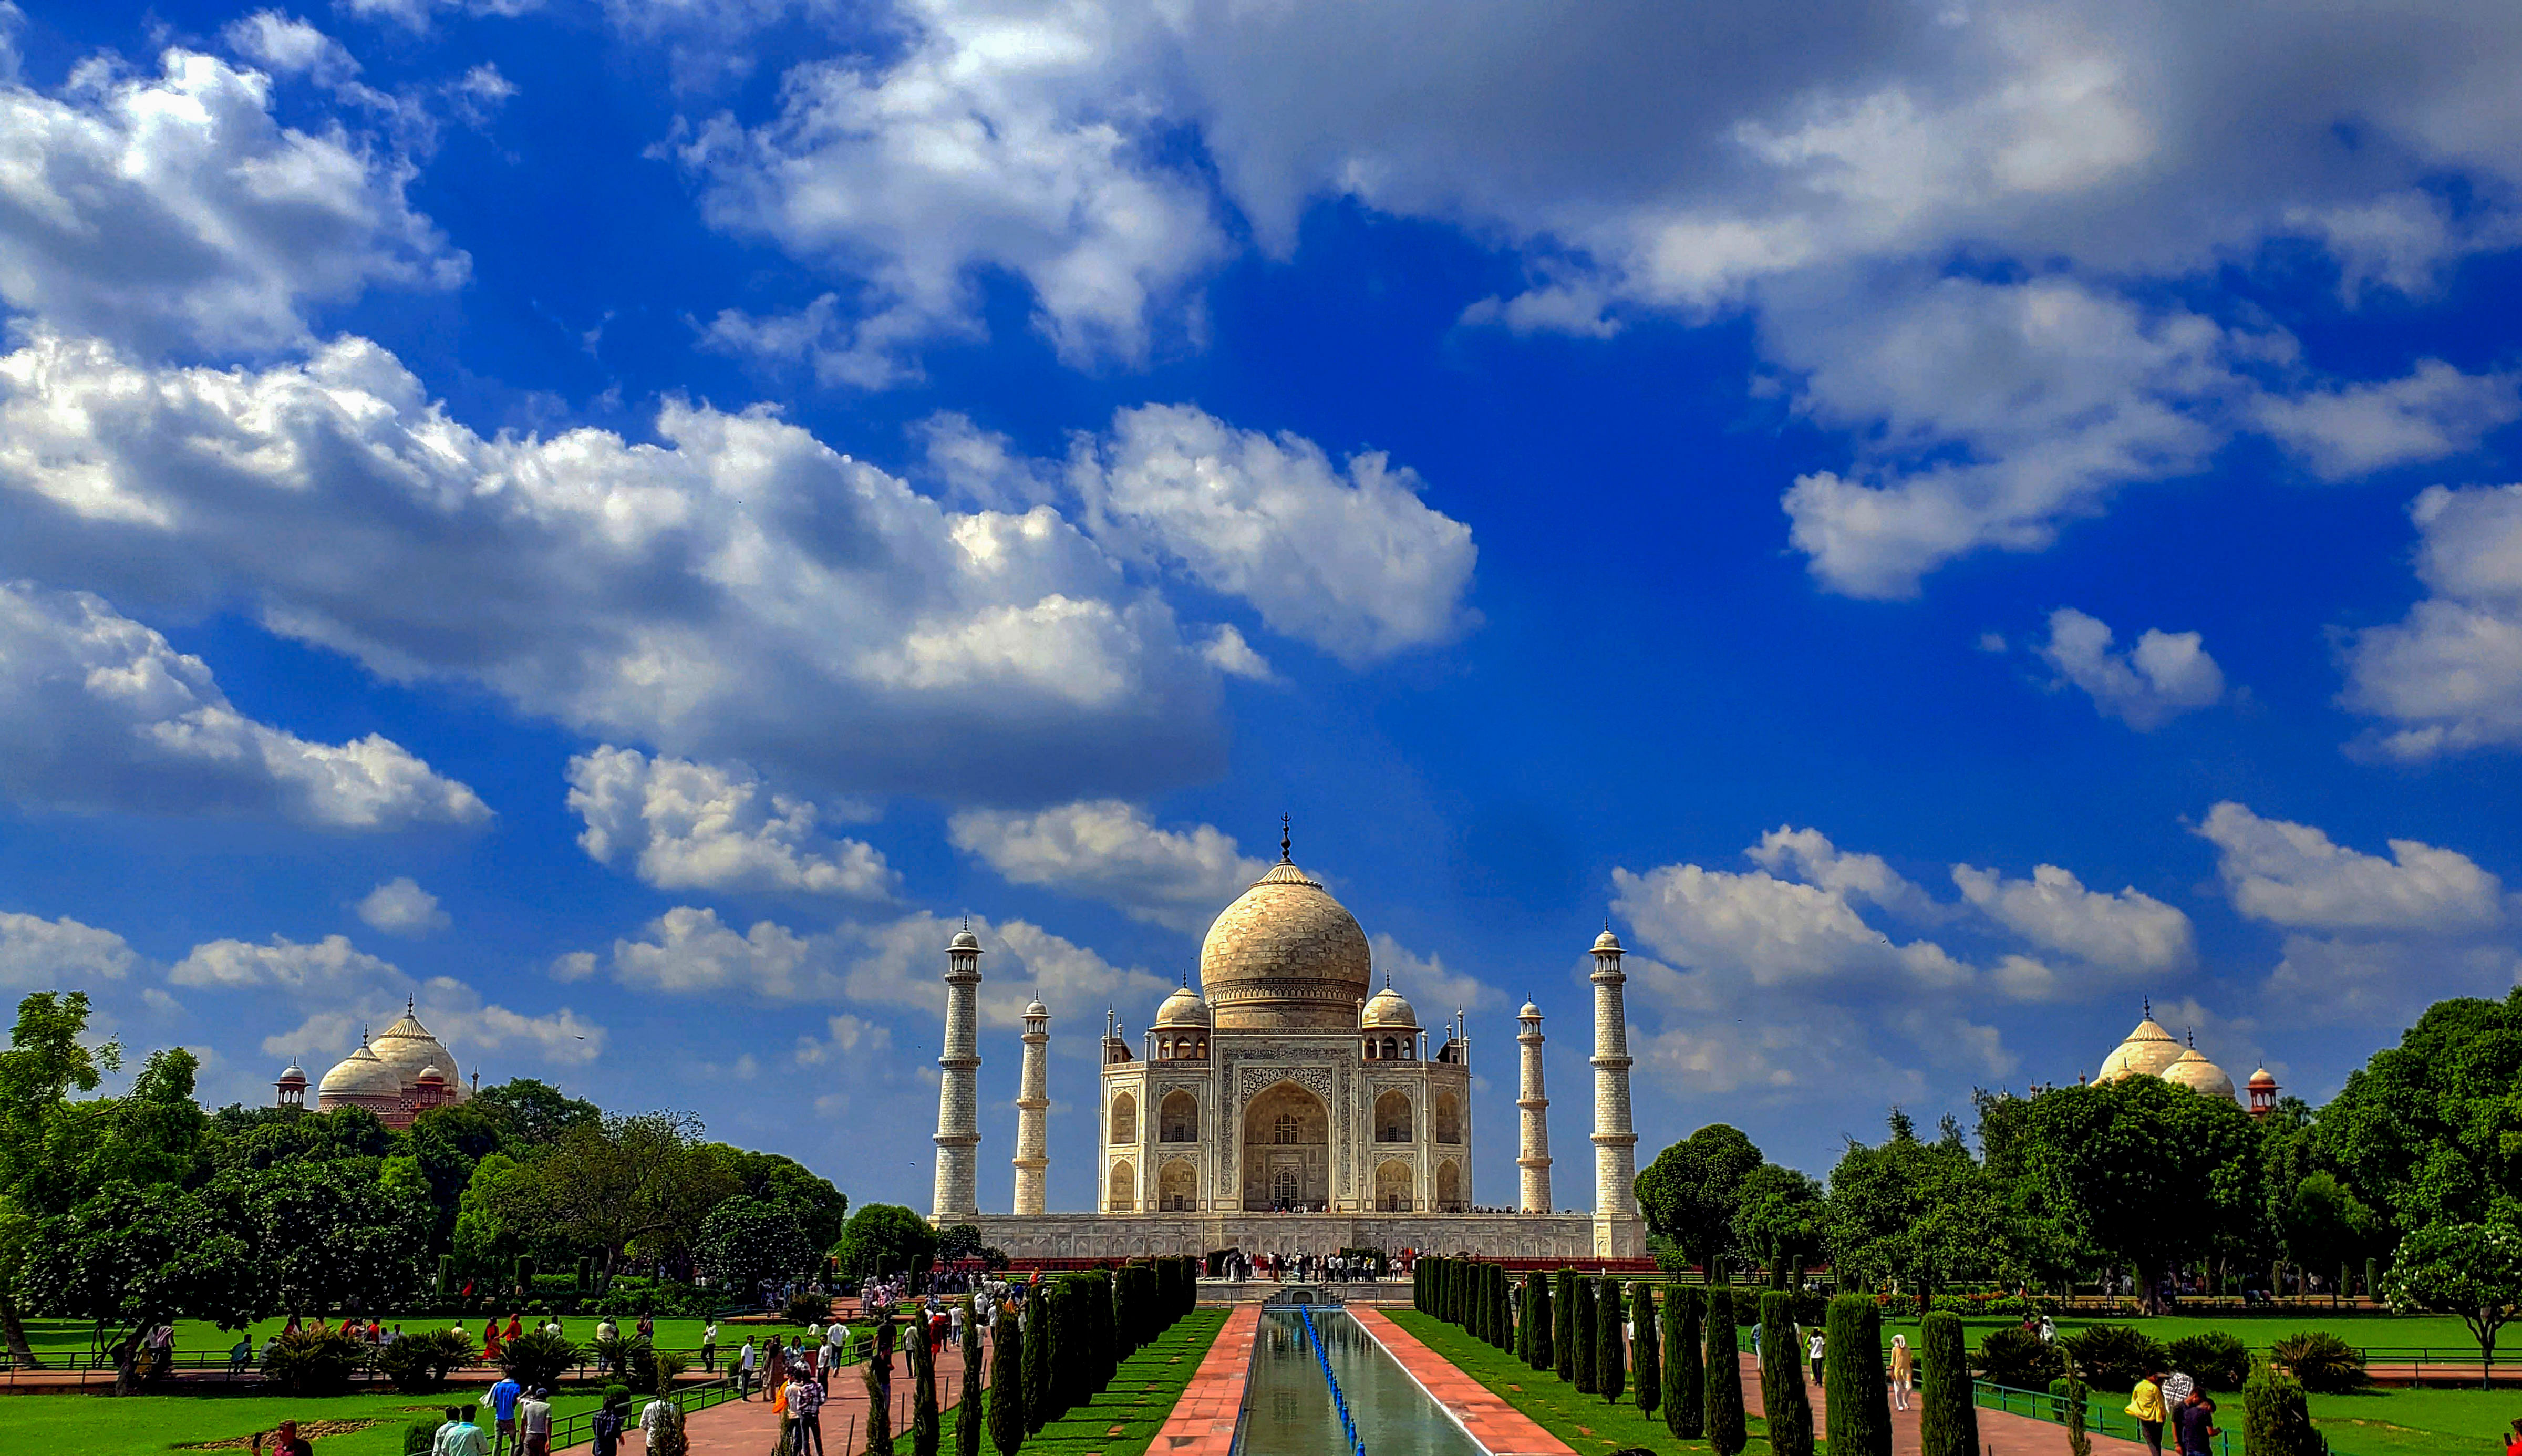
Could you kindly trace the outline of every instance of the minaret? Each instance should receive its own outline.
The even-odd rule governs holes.
[[[1548,1102],[1544,1089],[1542,1013],[1528,1001],[1518,1013],[1521,1069],[1518,1106],[1521,1110],[1520,1153],[1517,1163],[1520,1169],[1521,1212],[1544,1215],[1553,1209],[1546,1112]]]
[[[1628,1076],[1632,1060],[1626,1049],[1621,944],[1607,925],[1592,947],[1595,967],[1590,977],[1595,989],[1594,1110],[1596,1164],[1595,1252],[1599,1257],[1635,1257],[1641,1250],[1634,1194],[1636,1134],[1632,1131]]]
[[[1016,1171],[1013,1210],[1016,1215],[1039,1215],[1045,1212],[1045,1186],[1048,1093],[1047,1088],[1047,1057],[1049,1011],[1038,997],[1025,1009],[1020,1088],[1016,1104],[1019,1109],[1016,1151],[1012,1160]]]
[[[977,988],[982,979],[978,964],[982,950],[967,923],[950,940],[944,1045],[940,1058],[941,1080],[932,1217],[941,1222],[951,1216],[976,1214],[976,1156],[980,1137],[977,1118],[976,1072],[981,1060],[976,1043]]]

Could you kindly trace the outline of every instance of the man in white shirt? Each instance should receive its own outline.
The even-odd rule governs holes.
[[[740,1399],[748,1400],[756,1366],[756,1352],[752,1338],[748,1335],[739,1352],[737,1363],[736,1386]]]

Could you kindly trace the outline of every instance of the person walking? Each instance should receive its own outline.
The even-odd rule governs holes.
[[[641,1411],[638,1424],[643,1436],[643,1446],[646,1452],[654,1453],[662,1430],[675,1423],[679,1415],[679,1410],[671,1394],[662,1390]]]
[[[445,1422],[438,1431],[433,1438],[432,1456],[489,1456],[484,1433],[472,1418],[472,1407],[450,1406],[445,1409]]]
[[[522,1453],[522,1443],[519,1439],[516,1425],[516,1408],[524,1392],[522,1386],[512,1376],[503,1374],[502,1378],[490,1388],[488,1395],[494,1421],[493,1453]],[[490,1328],[495,1332],[497,1326],[493,1323]]]
[[[1812,1381],[1816,1388],[1822,1387],[1826,1339],[1821,1327],[1814,1327],[1811,1332],[1807,1349]]]
[[[625,1395],[618,1400],[609,1397],[590,1419],[591,1456],[620,1456],[620,1441],[628,1424]]]
[[[2141,1436],[2151,1456],[2162,1456],[2163,1447],[2162,1438],[2167,1414],[2161,1386],[2166,1377],[2162,1370],[2151,1370],[2135,1385],[2124,1412],[2136,1420]]]
[[[714,1317],[707,1321],[703,1334],[701,1351],[705,1371],[714,1375],[718,1337],[718,1323]]]
[[[2201,1390],[2192,1389],[2175,1412],[2176,1437],[2181,1456],[2213,1456],[2213,1438],[2221,1433],[2212,1424],[2217,1404]]]
[[[1904,1335],[1896,1333],[1893,1337],[1891,1357],[1891,1381],[1892,1401],[1895,1409],[1905,1411],[1910,1408],[1909,1397],[1912,1389],[1915,1371],[1913,1354]]]
[[[549,1388],[538,1386],[530,1392],[518,1405],[518,1420],[525,1456],[550,1456],[551,1420],[552,1409],[549,1403]]]
[[[270,1456],[312,1456],[312,1447],[310,1442],[298,1434],[297,1422],[293,1420],[283,1420],[271,1434],[272,1443],[268,1450]],[[252,1456],[265,1456],[264,1437],[259,1432],[252,1437]]]
[[[748,1400],[756,1368],[756,1352],[752,1337],[748,1334],[737,1357],[736,1374],[736,1386],[739,1400]]]
[[[800,1379],[792,1383],[789,1393],[789,1409],[794,1425],[789,1456],[805,1456],[810,1443],[816,1456],[825,1456],[818,1415],[825,1400],[825,1391],[814,1380]]]

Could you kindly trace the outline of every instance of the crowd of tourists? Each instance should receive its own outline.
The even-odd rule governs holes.
[[[1238,1282],[1262,1279],[1307,1283],[1363,1281],[1383,1279],[1387,1273],[1406,1274],[1412,1257],[1408,1251],[1397,1257],[1348,1253],[1323,1254],[1269,1252],[1249,1254],[1237,1250],[1222,1256],[1223,1277]]]

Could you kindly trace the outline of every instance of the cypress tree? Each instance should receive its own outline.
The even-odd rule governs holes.
[[[1892,1436],[1879,1313],[1873,1298],[1861,1293],[1844,1293],[1830,1300],[1825,1331],[1826,1440],[1832,1456],[1891,1456]]]
[[[1717,1456],[1735,1456],[1747,1444],[1746,1416],[1740,1376],[1735,1302],[1730,1291],[1721,1288],[1708,1291],[1705,1335],[1705,1434]]]
[[[1597,1298],[1597,1331],[1594,1365],[1597,1391],[1608,1401],[1617,1402],[1625,1390],[1626,1361],[1622,1292],[1616,1280],[1606,1278],[1600,1281]]]
[[[1921,1325],[1920,1433],[1922,1456],[1970,1456],[1979,1450],[1972,1380],[1968,1365],[1964,1330],[1959,1316],[1948,1311],[1929,1313]]]
[[[910,1377],[913,1382],[911,1431],[913,1456],[938,1456],[940,1437],[939,1409],[934,1372],[934,1353],[923,1317],[911,1329]]]
[[[2265,1362],[2256,1362],[2244,1389],[2246,1445],[2253,1456],[2312,1456],[2323,1449],[2308,1415],[2305,1391],[2297,1381],[2270,1368]]]
[[[1663,1400],[1658,1314],[1651,1288],[1641,1281],[1631,1283],[1629,1297],[1630,1318],[1632,1330],[1632,1371],[1638,1408],[1645,1414],[1653,1415]]]
[[[1705,1432],[1705,1371],[1702,1313],[1705,1299],[1703,1290],[1675,1285],[1665,1298],[1664,1335],[1666,1364],[1664,1413],[1667,1428],[1677,1439],[1697,1440]]]
[[[862,1373],[870,1405],[866,1423],[866,1452],[871,1456],[892,1456],[893,1449],[890,1415],[890,1395],[892,1357],[896,1328],[888,1313],[877,1324],[870,1359]]]
[[[1529,1368],[1538,1371],[1555,1369],[1556,1361],[1553,1345],[1553,1322],[1548,1275],[1534,1270],[1525,1276],[1525,1309],[1527,1337],[1525,1342],[1525,1363]]]
[[[1530,1287],[1528,1279],[1513,1283],[1514,1312],[1514,1330],[1513,1352],[1518,1362],[1530,1366],[1531,1334],[1529,1320]]]
[[[1759,1295],[1759,1310],[1762,1329],[1760,1370],[1767,1433],[1775,1456],[1812,1456],[1814,1445],[1811,1412],[1790,1293],[1775,1291]]]
[[[1414,1310],[1424,1314],[1427,1307],[1426,1292],[1426,1276],[1429,1262],[1424,1257],[1414,1262],[1412,1269],[1412,1297]]]
[[[1554,1339],[1552,1368],[1563,1382],[1574,1385],[1575,1338],[1575,1295],[1576,1277],[1572,1270],[1564,1268],[1556,1274],[1554,1296]]]
[[[1573,1386],[1578,1392],[1589,1394],[1596,1392],[1595,1351],[1598,1340],[1598,1325],[1595,1311],[1594,1281],[1588,1277],[1574,1280],[1574,1297],[1571,1303],[1570,1343],[1573,1347]]]
[[[963,1332],[959,1351],[962,1363],[956,1419],[955,1447],[956,1456],[979,1456],[982,1435],[983,1367],[980,1318],[983,1308],[976,1295],[967,1295],[964,1304]]]
[[[1051,1286],[1037,1278],[1025,1297],[1022,1337],[1023,1410],[1027,1433],[1039,1433],[1053,1414],[1052,1399]]]
[[[1016,1456],[1027,1433],[1024,1341],[1013,1314],[1003,1309],[997,1313],[993,1326],[991,1385],[988,1418],[990,1442],[1000,1456]]]
[[[1491,1274],[1493,1306],[1497,1337],[1495,1342],[1502,1351],[1513,1351],[1518,1327],[1515,1317],[1514,1298],[1514,1283],[1502,1265],[1493,1265]]]

